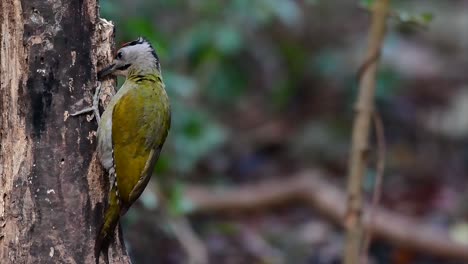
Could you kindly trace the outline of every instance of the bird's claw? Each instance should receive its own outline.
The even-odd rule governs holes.
[[[91,107],[88,107],[78,111],[70,114],[70,116],[76,116],[92,112],[90,121],[91,120],[95,117],[98,124],[100,123],[99,103],[99,99],[101,87],[101,82],[98,81],[95,93],[93,96],[93,103]]]

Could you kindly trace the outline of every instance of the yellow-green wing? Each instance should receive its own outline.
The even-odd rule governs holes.
[[[113,110],[112,123],[112,139],[114,150],[114,160],[119,196],[125,207],[129,206],[138,198],[148,182],[162,146],[166,138],[170,123],[170,112],[167,96],[163,88],[153,83],[130,89],[116,104]]]

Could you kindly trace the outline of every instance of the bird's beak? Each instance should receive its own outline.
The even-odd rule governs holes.
[[[104,77],[114,72],[115,71],[115,67],[116,65],[117,64],[113,63],[111,64],[98,72],[98,79],[102,79]]]

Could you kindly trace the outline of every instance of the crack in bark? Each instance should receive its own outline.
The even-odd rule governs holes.
[[[95,0],[74,1],[70,0],[1,0],[0,5],[0,24],[1,28],[0,49],[1,72],[0,101],[0,263],[94,263],[93,251],[96,227],[100,224],[106,187],[103,171],[93,154],[95,144],[91,140],[84,140],[96,126],[94,122],[90,123],[80,118],[63,118],[71,105],[83,97],[90,100],[96,79],[96,65],[109,61],[113,42],[113,24],[103,23],[97,16],[99,11]],[[121,240],[113,244],[110,259],[113,263],[130,263]],[[105,83],[107,93],[112,90],[113,79]]]

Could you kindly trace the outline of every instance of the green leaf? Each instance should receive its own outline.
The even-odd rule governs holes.
[[[395,16],[401,24],[406,25],[412,25],[424,27],[427,27],[432,20],[434,19],[434,15],[432,13],[426,12],[419,14],[413,14],[403,11],[402,11],[395,12]]]
[[[277,1],[267,0],[275,3],[272,6],[276,16],[285,24],[289,26],[293,26],[298,23],[301,19],[301,11],[299,7],[295,1],[285,1],[283,0]]]
[[[241,32],[237,29],[231,26],[225,26],[223,27],[219,27],[216,32],[215,39],[215,44],[218,49],[224,54],[230,55],[235,53],[241,49],[242,45],[242,39]]]
[[[433,13],[425,12],[427,13],[423,13],[420,15],[423,22],[425,22],[427,24],[431,22],[432,22],[432,21],[434,17]]]
[[[156,174],[160,174],[168,172],[170,168],[170,161],[168,156],[164,154],[161,154],[157,162],[154,170]]]
[[[170,187],[169,200],[169,208],[172,214],[177,215],[182,215],[193,210],[194,206],[191,200],[187,199],[183,194],[184,194],[184,185],[180,181],[175,183]]]
[[[108,18],[109,17],[117,16],[118,15],[120,10],[118,7],[118,5],[116,5],[110,0],[101,0],[100,2],[100,6],[102,17]]]
[[[230,64],[230,60],[224,60],[218,63],[216,67],[212,67],[212,70],[207,84],[205,88],[206,94],[211,102],[218,104],[231,104],[237,102],[245,92],[245,89],[247,85],[247,78],[246,74],[242,68],[237,64],[233,60]]]
[[[293,95],[294,95],[295,91],[293,88],[286,84],[282,84],[284,85],[280,85],[274,89],[273,88],[272,95],[272,101],[274,105],[277,109],[281,109],[286,107]]]
[[[203,113],[198,109],[192,109],[183,104],[174,101],[172,105],[173,113],[173,128],[170,135],[172,146],[174,150],[174,154],[171,160],[171,164],[174,164],[174,170],[181,173],[186,173],[193,169],[197,162],[203,158],[209,153],[225,142],[227,135],[225,129],[210,118],[207,114]]]
[[[360,5],[361,5],[367,8],[371,8],[373,5],[375,1],[376,0],[360,0]]]
[[[158,35],[157,30],[155,30],[151,21],[147,19],[139,18],[131,18],[123,24],[124,28],[124,33],[129,34],[124,36],[125,41],[130,41],[137,38],[137,37],[142,36],[148,39],[153,45],[157,52],[160,57],[166,56],[169,46],[163,37]]]
[[[166,88],[170,96],[174,95],[183,98],[188,98],[192,97],[195,93],[197,89],[197,83],[193,76],[186,75],[169,70],[164,72],[164,79],[166,84]]]

